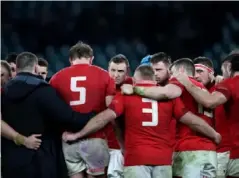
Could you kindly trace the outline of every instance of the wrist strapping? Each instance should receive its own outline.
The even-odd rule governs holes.
[[[145,90],[144,88],[138,87],[134,87],[134,92],[139,95],[144,96]]]
[[[17,145],[23,145],[25,141],[24,136],[20,135],[19,133],[14,139],[14,143]]]

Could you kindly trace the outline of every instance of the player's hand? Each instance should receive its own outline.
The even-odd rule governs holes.
[[[215,84],[217,84],[223,81],[224,80],[223,76],[217,75],[214,80],[215,80]]]
[[[42,140],[37,137],[41,137],[41,134],[34,134],[30,136],[25,138],[23,145],[28,148],[30,149],[34,149],[36,150],[40,147]]]
[[[73,141],[77,140],[78,139],[76,134],[69,132],[64,132],[62,135],[62,139],[64,142]]]
[[[187,74],[183,71],[179,71],[179,72],[173,75],[173,77],[175,77],[181,84],[185,85],[189,82],[189,78]]]
[[[134,91],[133,85],[128,84],[124,84],[121,86],[121,90],[122,94],[131,95],[135,92]]]
[[[222,138],[220,134],[216,132],[215,134],[214,141],[216,144],[220,144]]]

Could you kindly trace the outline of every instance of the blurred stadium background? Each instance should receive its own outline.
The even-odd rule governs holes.
[[[68,48],[80,40],[88,43],[93,46],[95,58],[94,63],[106,69],[110,58],[117,53],[121,53],[126,55],[130,62],[132,71],[134,70],[143,56],[161,51],[167,52],[174,60],[180,57],[188,57],[192,58],[200,55],[204,55],[212,59],[217,70],[220,71],[220,59],[232,50],[239,47],[239,2],[148,2],[122,2],[124,1],[114,2],[88,1],[89,2],[65,1],[42,2],[30,1],[26,2],[17,1],[13,2],[1,1],[1,58],[4,59],[7,54],[11,52],[19,53],[25,51],[30,51],[48,60],[50,67],[49,76],[64,67],[69,65],[68,58]]]

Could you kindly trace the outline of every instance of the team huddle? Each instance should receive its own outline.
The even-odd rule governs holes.
[[[175,60],[172,64],[170,56],[163,52],[147,56],[143,59],[134,72],[133,77],[129,76],[129,63],[126,57],[120,54],[112,57],[109,63],[108,72],[92,64],[94,57],[92,48],[87,44],[80,42],[70,48],[69,55],[71,66],[61,70],[52,77],[49,83],[71,107],[75,111],[82,113],[96,112],[95,116],[89,120],[83,129],[73,133],[68,131],[64,132],[62,136],[63,151],[69,175],[72,178],[96,177],[121,178],[169,178],[173,177],[192,178],[222,178],[239,177],[239,121],[238,117],[239,101],[239,52],[232,52],[223,60],[221,68],[223,76],[215,76],[213,64],[211,60],[205,57],[198,57],[193,60],[186,58]]]

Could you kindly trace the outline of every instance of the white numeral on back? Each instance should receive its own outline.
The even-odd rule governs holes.
[[[86,88],[84,87],[77,87],[77,82],[80,81],[86,81],[86,76],[80,76],[76,77],[72,77],[71,79],[70,86],[70,90],[73,92],[78,92],[79,94],[79,99],[74,101],[70,101],[70,105],[73,106],[85,104],[86,100]]]
[[[152,114],[152,121],[149,122],[149,121],[142,122],[142,126],[157,126],[158,124],[158,103],[157,101],[145,98],[142,98],[142,102],[147,102],[151,103],[151,108],[142,108],[142,112],[144,113],[148,113]]]

